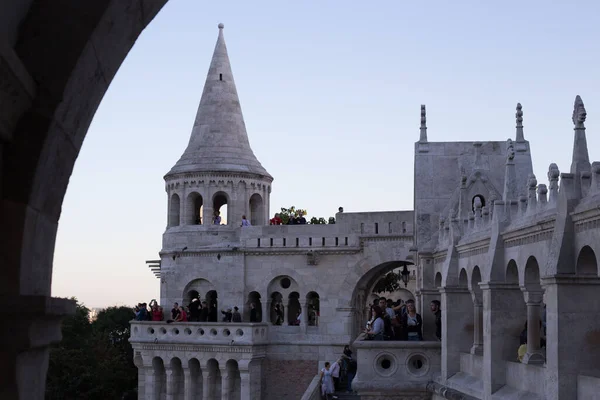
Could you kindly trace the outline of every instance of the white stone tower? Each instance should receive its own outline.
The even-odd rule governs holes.
[[[180,229],[187,225],[213,226],[213,214],[227,204],[227,225],[232,228],[240,225],[242,215],[246,215],[253,225],[267,225],[269,217],[269,198],[273,179],[256,158],[250,146],[223,34],[223,24],[219,24],[219,34],[188,145],[181,157],[165,177],[168,199],[168,221],[167,232]]]

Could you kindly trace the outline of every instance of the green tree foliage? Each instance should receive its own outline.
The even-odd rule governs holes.
[[[136,389],[137,385],[137,370],[133,362],[133,352],[129,341],[129,323],[134,317],[133,311],[126,307],[112,307],[99,313],[95,322],[89,322],[89,309],[78,302],[75,315],[65,318],[62,329],[63,341],[51,347],[46,389],[46,400],[91,399],[121,399],[123,395]]]
[[[296,217],[305,216],[307,215],[307,210],[303,209],[296,208],[294,205],[289,208],[281,208],[279,215],[284,225],[287,224],[292,216]],[[309,224],[327,224],[328,220],[322,217],[313,217],[309,220]],[[335,224],[335,218],[330,217],[328,222]]]
[[[401,282],[402,282],[400,274],[392,271],[388,273],[378,281],[373,290],[373,293],[393,292],[401,288]]]

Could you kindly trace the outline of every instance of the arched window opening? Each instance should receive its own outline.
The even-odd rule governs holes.
[[[599,273],[598,268],[596,257],[594,252],[590,246],[584,246],[581,250],[578,257],[576,266],[576,270],[578,275],[594,276],[598,276]]]
[[[176,194],[172,194],[169,209],[168,227],[180,226],[180,197]]]
[[[461,269],[459,276],[459,287],[467,288],[468,286],[468,278],[466,270],[464,269],[465,268]]]
[[[166,391],[173,394],[173,398],[183,398],[184,394],[184,375],[181,360],[176,357],[171,359],[170,363],[171,377],[172,378],[169,382],[170,388]]]
[[[282,304],[283,296],[278,292],[273,292],[271,295],[271,303],[270,316],[270,320],[273,325],[282,325],[284,320],[284,313],[285,311],[283,303]]]
[[[208,322],[218,322],[218,295],[216,290],[211,290],[206,294],[206,298],[205,300],[209,308],[208,313]]]
[[[236,360],[231,359],[226,362],[227,378],[229,379],[223,380],[223,388],[225,391],[225,393],[230,393],[228,399],[233,400],[239,400],[241,397],[241,377],[239,368],[238,364]]]
[[[480,199],[479,200],[481,203],[481,207],[484,207],[486,204],[485,199],[482,195],[478,194],[472,198],[472,211],[475,211],[475,205],[476,199]]]
[[[442,284],[442,275],[439,271],[435,276],[435,286],[436,288],[440,288]]]
[[[320,308],[320,299],[318,293],[312,291],[307,294],[307,313],[303,313],[303,317],[308,319],[308,326],[319,326]]]
[[[259,293],[255,291],[253,291],[248,294],[244,315],[244,321],[255,322],[262,322],[262,308],[261,297]]]
[[[471,279],[471,295],[473,300],[474,312],[473,344],[471,350],[471,354],[483,355],[483,295],[482,290],[479,285],[481,281],[481,275],[479,267],[475,266],[472,272]]]
[[[208,394],[207,398],[212,399],[221,399],[222,395],[222,379],[218,361],[215,358],[208,360],[207,365],[208,385]]]
[[[539,271],[539,266],[537,261],[535,257],[531,256],[526,262],[524,278],[524,285],[527,290],[537,290],[535,291],[541,290],[541,285]]]
[[[506,283],[512,284],[514,285],[518,285],[519,281],[517,264],[514,260],[510,260],[507,266],[505,279]]]
[[[166,372],[163,360],[159,357],[154,357],[152,360],[153,374],[154,376],[155,386],[154,390],[156,394],[162,398],[166,397],[167,390],[166,377]]]
[[[225,193],[219,191],[213,198],[213,225],[228,225],[228,199]]]
[[[192,398],[202,398],[203,392],[203,379],[202,372],[199,360],[195,358],[193,358],[188,361],[188,366],[190,373],[190,386],[189,391],[192,395]]]
[[[299,292],[291,292],[288,297],[288,325],[300,325],[298,319],[301,312],[301,308],[299,300]]]
[[[255,193],[251,196],[249,201],[250,219],[251,225],[264,225],[265,220],[264,213],[263,199],[260,195]]]
[[[186,223],[189,225],[201,225],[203,218],[203,199],[201,195],[195,192],[188,194],[186,205],[187,211],[187,219]]]

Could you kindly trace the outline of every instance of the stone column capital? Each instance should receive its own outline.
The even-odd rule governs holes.
[[[521,287],[524,297],[524,299],[527,305],[536,306],[538,306],[542,304],[543,300],[543,296],[544,292],[541,290],[529,290],[525,287]]]
[[[468,294],[470,293],[467,287],[449,286],[445,286],[447,287],[442,287],[439,289],[439,293],[444,294]]]
[[[484,283],[480,283],[479,286],[482,290],[493,291],[514,290],[519,290],[520,288],[518,285],[509,283],[501,282],[486,282]]]

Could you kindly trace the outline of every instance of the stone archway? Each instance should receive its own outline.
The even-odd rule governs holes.
[[[356,338],[364,328],[368,319],[369,305],[372,299],[371,292],[376,282],[387,273],[407,265],[412,265],[413,263],[409,261],[389,261],[380,264],[368,270],[357,282],[352,294],[351,301],[351,305],[354,310],[352,318],[350,335],[352,339]]]
[[[74,164],[94,114],[118,69],[142,31],[158,13],[167,0],[158,0],[150,2],[112,0],[82,3],[78,0],[53,1],[42,0],[14,2],[1,10],[11,23],[0,35],[0,40],[9,45],[0,52],[0,58],[12,60],[0,74],[0,98],[10,95],[4,104],[0,120],[1,186],[12,190],[0,190],[2,201],[0,220],[2,266],[0,274],[0,294],[12,304],[20,304],[25,312],[11,318],[13,324],[0,327],[0,333],[23,336],[22,345],[16,346],[12,343],[0,344],[0,362],[5,368],[6,379],[0,383],[0,392],[7,398],[25,399],[43,397],[47,364],[47,346],[60,338],[60,320],[63,315],[74,312],[75,305],[67,299],[50,299],[53,256],[58,222],[65,193]],[[43,327],[44,335],[36,335],[36,341],[27,340],[33,326]],[[39,378],[32,382],[31,375]]]

